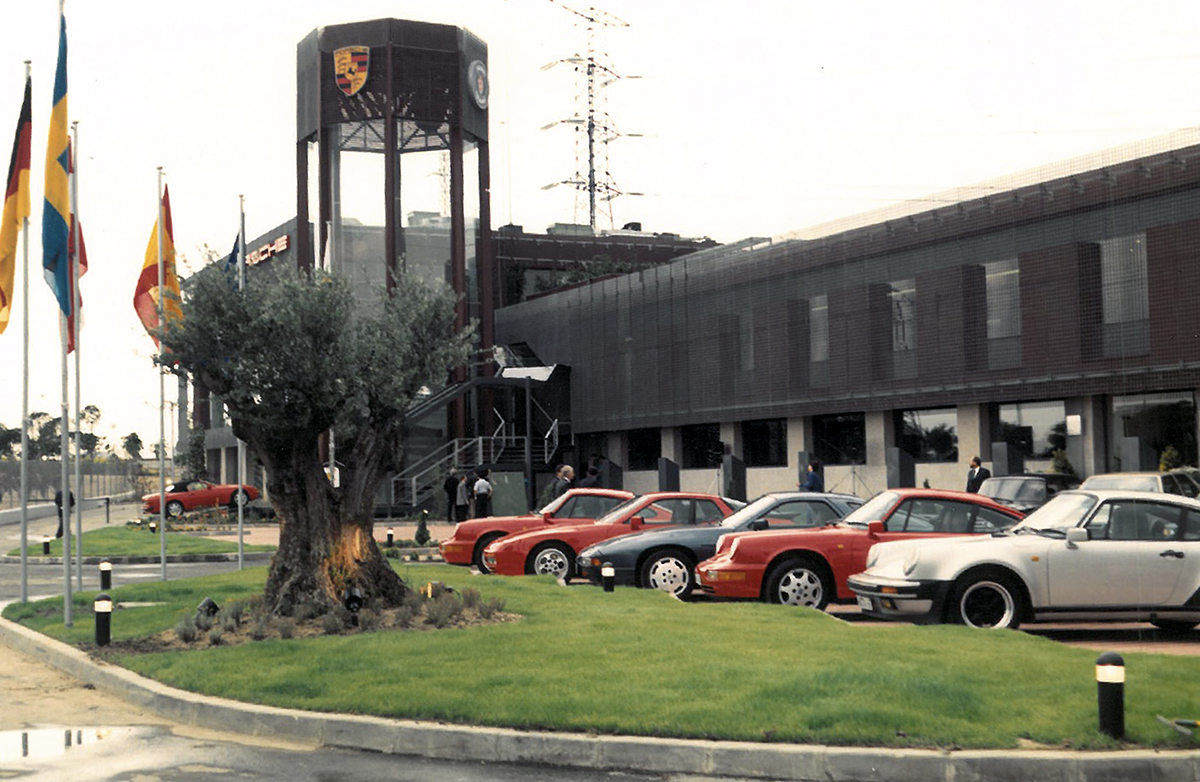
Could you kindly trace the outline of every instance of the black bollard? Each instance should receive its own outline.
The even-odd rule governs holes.
[[[43,556],[50,556],[50,544],[51,538],[47,535],[42,536],[42,552]]]
[[[613,592],[615,584],[615,569],[611,562],[605,562],[601,565],[601,575],[604,592]]]
[[[1101,732],[1115,739],[1121,739],[1125,733],[1124,716],[1124,692],[1125,670],[1123,657],[1115,652],[1105,652],[1096,660],[1096,678],[1098,686],[1098,705],[1099,727]]]
[[[394,531],[392,527],[388,527],[387,530],[386,544],[388,548],[394,547]]]
[[[111,598],[106,593],[100,593],[95,597],[93,606],[95,617],[95,641],[98,646],[105,646],[109,644],[111,636],[111,616],[113,605]]]
[[[102,560],[98,566],[100,577],[100,590],[108,590],[112,588],[112,566],[111,562],[107,560]]]

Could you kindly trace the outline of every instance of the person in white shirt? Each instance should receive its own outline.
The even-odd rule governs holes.
[[[488,480],[489,471],[484,469],[477,472],[478,478],[474,485],[473,491],[475,502],[475,518],[489,517],[491,513],[490,503],[493,490],[492,484]]]

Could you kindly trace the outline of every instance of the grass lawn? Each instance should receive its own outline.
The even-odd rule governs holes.
[[[524,617],[520,622],[432,632],[388,632],[259,642],[181,652],[120,656],[114,661],[170,685],[212,695],[285,707],[522,728],[679,737],[902,747],[1017,747],[1022,739],[1055,747],[1110,748],[1117,744],[1098,733],[1094,665],[1098,653],[1011,631],[977,631],[962,627],[858,626],[815,611],[757,604],[681,603],[662,593],[622,587],[609,595],[592,586],[559,587],[550,577],[483,577],[446,565],[400,564],[396,568],[414,586],[438,579],[460,590],[472,587]],[[1173,718],[1200,718],[1200,658],[1129,653],[1125,688],[1127,741],[1148,746],[1193,747],[1195,743],[1154,720],[1157,713]],[[170,628],[208,595],[221,604],[260,593],[266,570],[262,567],[214,577],[130,585],[111,592],[118,601],[169,604],[117,610],[112,619],[114,639],[137,637]],[[94,639],[90,593],[82,593],[73,629],[62,628],[61,601],[9,606],[4,615],[59,638],[84,645]]]
[[[96,529],[84,533],[82,537],[82,556],[159,556],[161,543],[156,533],[129,527],[120,526]],[[220,540],[179,533],[167,532],[167,555],[230,553],[237,552],[237,539]],[[42,556],[42,544],[40,540],[31,541],[27,548],[28,556]],[[62,539],[53,539],[50,543],[50,556],[62,556]],[[275,546],[253,545],[246,544],[243,551],[273,551]],[[7,552],[9,556],[20,556],[20,546]],[[75,541],[72,537],[72,553],[75,549]]]

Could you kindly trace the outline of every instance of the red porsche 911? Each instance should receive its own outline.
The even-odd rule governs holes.
[[[258,489],[250,485],[216,484],[202,480],[189,480],[170,484],[166,487],[165,498],[166,516],[178,516],[185,512],[204,507],[227,506],[236,510],[240,501],[244,503],[258,498],[260,494]],[[141,497],[143,513],[156,514],[160,512],[160,492],[155,492]]]

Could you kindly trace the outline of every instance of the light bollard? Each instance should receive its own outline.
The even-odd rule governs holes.
[[[611,562],[605,561],[601,567],[601,576],[604,592],[613,592],[615,584],[615,569]]]
[[[394,531],[392,527],[388,527],[386,537],[386,544],[388,548],[394,547]]]
[[[107,560],[102,560],[98,566],[100,578],[100,589],[107,590],[112,588],[112,563]]]
[[[1096,677],[1098,688],[1098,707],[1099,731],[1115,739],[1121,739],[1125,733],[1124,716],[1124,694],[1125,666],[1123,658],[1115,652],[1105,652],[1096,660]]]
[[[95,597],[93,606],[95,617],[95,641],[98,646],[105,646],[109,644],[111,637],[111,615],[113,608],[113,603],[110,597],[104,593],[100,593]]]
[[[47,535],[42,535],[42,552],[43,556],[50,556],[50,544],[51,538]]]

